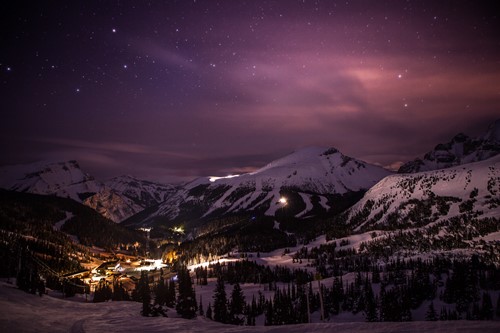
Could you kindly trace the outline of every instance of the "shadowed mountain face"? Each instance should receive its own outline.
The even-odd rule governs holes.
[[[398,173],[413,173],[423,171],[435,170],[485,160],[500,153],[500,120],[491,124],[487,132],[484,136],[477,138],[472,138],[462,133],[455,136],[449,143],[439,144],[433,150],[425,154],[423,158],[418,158],[412,161],[406,163],[399,168]]]
[[[9,166],[0,168],[0,188],[22,192],[46,195],[52,195],[64,198],[70,198],[86,205],[96,210],[102,215],[115,222],[119,222],[149,207],[164,201],[167,195],[176,190],[172,185],[165,185],[137,179],[130,176],[116,177],[104,183],[97,181],[90,175],[84,172],[76,161],[67,161],[65,162],[39,162],[31,164]]]

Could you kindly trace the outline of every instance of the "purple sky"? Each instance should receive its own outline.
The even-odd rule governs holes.
[[[0,82],[3,120],[0,124],[0,164],[15,164],[43,159],[52,160],[77,159],[84,169],[101,179],[126,173],[149,179],[166,181],[253,170],[298,148],[311,145],[334,146],[349,156],[386,166],[413,159],[460,132],[475,136],[485,132],[489,123],[499,117],[500,87],[500,20],[492,1],[187,1],[47,1],[3,4],[1,22]]]

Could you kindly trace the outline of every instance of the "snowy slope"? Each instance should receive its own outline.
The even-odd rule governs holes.
[[[471,138],[466,135],[461,133],[455,136],[450,142],[443,144],[438,144],[435,149],[425,154],[423,158],[418,158],[412,161],[406,163],[400,167],[398,173],[409,173],[434,170],[485,160],[500,153],[500,119],[491,124],[487,132],[484,136],[477,138]]]
[[[44,162],[22,165],[13,165],[0,168],[0,187],[6,189],[37,194],[54,195],[61,197],[67,197],[80,202],[87,196],[98,191],[103,186],[91,176],[83,172],[76,161],[68,161],[64,162],[54,162],[50,163]]]
[[[107,217],[116,222],[120,222],[136,214],[149,207],[155,206],[163,201],[177,189],[171,185],[166,185],[138,179],[128,175],[113,178],[105,182],[100,191],[91,197],[87,198],[84,203],[101,213],[103,216]]]
[[[485,333],[496,332],[500,329],[500,322],[494,321],[401,322],[371,323],[360,322],[326,323],[320,323],[278,326],[240,326],[226,325],[211,321],[203,317],[198,317],[192,320],[178,318],[174,310],[170,310],[167,318],[161,317],[141,317],[140,312],[142,304],[137,302],[120,302],[88,303],[76,297],[65,299],[48,296],[41,297],[23,292],[3,282],[0,285],[0,328],[2,332],[158,332],[196,332],[205,333],[218,332],[271,332],[276,333],[287,332],[291,333],[300,332],[336,332],[341,333],[368,332],[372,333],[383,332],[477,332]]]
[[[339,195],[368,189],[384,177],[390,174],[388,170],[345,156],[334,148],[310,147],[295,152],[273,162],[254,172],[236,176],[201,178],[190,183],[159,206],[158,210],[144,219],[145,222],[159,216],[174,219],[187,210],[200,212],[200,216],[206,216],[247,211],[261,211],[268,215],[273,215],[284,206],[279,200],[282,195],[291,192],[297,194],[297,202],[301,202],[302,210],[293,212],[298,217],[303,217],[314,208],[313,196],[318,199],[316,206],[323,210],[329,210],[328,197],[335,194]],[[293,207],[289,202],[287,209],[292,212]]]
[[[129,199],[134,204],[143,208],[154,206],[166,200],[169,195],[176,191],[176,187],[172,185],[162,184],[144,180],[141,180],[129,175],[116,177],[104,182],[105,185],[121,196]]]
[[[144,209],[143,207],[134,204],[108,187],[102,187],[99,192],[84,200],[83,204],[92,208],[105,217],[115,222],[120,222],[129,217]]]
[[[66,197],[82,203],[94,209],[104,216],[116,222],[120,222],[129,217],[145,209],[164,201],[167,196],[175,190],[173,186],[159,184],[134,178],[130,176],[125,176],[114,178],[104,183],[97,181],[90,175],[84,172],[76,161],[68,161],[64,162],[40,162],[29,164],[8,166],[0,168],[0,188],[29,193],[47,195],[54,195],[60,197]]]
[[[439,170],[410,174],[399,174],[386,177],[370,189],[361,200],[348,211],[348,221],[357,231],[371,229],[379,227],[399,228],[424,225],[432,223],[437,223],[455,217],[466,216],[469,220],[473,218],[482,219],[491,217],[500,218],[500,155],[487,160]]]

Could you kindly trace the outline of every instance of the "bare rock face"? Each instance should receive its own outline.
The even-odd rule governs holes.
[[[102,190],[90,197],[84,200],[83,204],[92,208],[100,214],[105,217],[113,221],[118,223],[129,217],[133,215],[137,212],[143,209],[142,207],[130,205],[126,200],[112,190],[108,188],[103,188]]]

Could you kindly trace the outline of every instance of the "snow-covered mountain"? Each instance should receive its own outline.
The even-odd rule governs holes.
[[[154,206],[166,200],[167,197],[176,191],[175,187],[171,185],[165,185],[135,178],[128,175],[113,178],[105,182],[100,191],[85,200],[84,204],[91,207],[96,210],[104,216],[116,222],[120,222],[142,211],[147,208]]]
[[[64,162],[38,162],[29,164],[8,166],[0,168],[0,188],[22,192],[71,198],[94,209],[104,216],[116,222],[120,222],[129,217],[149,207],[164,201],[166,197],[176,189],[172,186],[159,184],[134,178],[130,176],[116,177],[104,183],[97,181],[90,175],[82,170],[77,162],[72,160]]]
[[[425,227],[430,228],[434,226],[439,229],[442,235],[446,233],[446,229],[455,222],[463,226],[463,233],[474,231],[479,232],[484,226],[472,222],[481,220],[485,221],[490,218],[500,219],[500,156],[496,156],[486,160],[445,169],[409,174],[397,174],[386,177],[370,189],[359,202],[346,212],[346,222],[357,232],[380,229],[385,230],[392,230]],[[497,226],[492,229],[496,232],[498,228],[498,222],[493,222]]]
[[[75,200],[81,202],[87,197],[99,191],[102,185],[91,176],[83,172],[76,161],[67,161],[65,162],[39,162],[31,164],[7,166],[0,168],[0,187],[5,189],[36,194],[51,195],[62,197],[67,197]]]
[[[150,223],[156,219],[171,220],[187,216],[195,218],[249,211],[259,211],[267,215],[274,215],[279,210],[283,209],[297,217],[308,217],[313,210],[329,211],[334,203],[332,197],[363,190],[367,190],[390,172],[380,167],[366,163],[344,155],[334,148],[311,147],[302,149],[275,161],[252,173],[222,177],[200,178],[186,185],[174,195],[158,206],[158,209],[135,223]],[[280,202],[281,196],[290,196],[288,203]]]
[[[485,160],[500,153],[500,119],[492,123],[484,136],[477,138],[473,138],[461,133],[455,136],[450,142],[443,144],[439,144],[431,151],[425,154],[423,158],[418,158],[402,165],[397,173],[409,173],[434,170]]]
[[[104,182],[105,185],[121,196],[130,200],[130,202],[140,207],[145,208],[156,205],[166,200],[166,198],[177,190],[175,186],[167,184],[162,184],[145,180],[138,179],[129,175],[116,177]]]
[[[126,198],[118,194],[113,190],[108,187],[103,186],[98,192],[84,200],[83,204],[90,207],[106,218],[118,223],[144,209],[145,208],[131,203]]]

